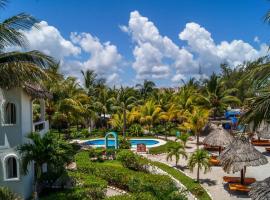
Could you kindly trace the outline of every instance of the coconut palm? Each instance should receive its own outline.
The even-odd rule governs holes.
[[[127,88],[121,87],[117,92],[116,97],[111,98],[110,101],[114,104],[113,109],[118,111],[122,113],[123,115],[123,134],[124,138],[126,134],[127,122],[127,111],[131,109],[136,102],[136,98],[134,96],[134,92],[131,88],[125,87]]]
[[[155,86],[155,83],[151,81],[148,80],[144,80],[143,84],[137,84],[136,87],[137,89],[138,87],[141,97],[143,97],[144,101],[153,91]]]
[[[199,182],[200,174],[200,170],[204,169],[204,173],[206,173],[211,170],[211,166],[209,161],[210,157],[208,152],[204,150],[200,149],[197,149],[190,157],[188,161],[188,166],[191,171],[192,172],[197,165],[197,182]]]
[[[180,157],[181,156],[186,159],[187,159],[187,154],[185,150],[184,145],[183,145],[180,143],[174,143],[174,144],[169,146],[167,150],[167,156],[166,158],[168,162],[168,160],[172,161],[173,157],[175,157],[175,163],[177,167]]]
[[[193,107],[195,108],[191,111],[193,112],[185,112],[185,122],[182,124],[181,124],[179,128],[188,132],[192,131],[191,132],[197,137],[197,149],[199,145],[199,137],[202,130],[208,122],[209,110],[204,109],[200,107]]]
[[[153,100],[148,100],[144,105],[140,106],[139,111],[139,119],[140,123],[141,123],[146,126],[149,132],[151,132],[151,130],[153,127],[154,123],[159,122],[160,119],[161,109]]]
[[[34,162],[35,163],[34,168],[34,172],[35,193],[36,198],[38,197],[38,193],[40,180],[42,173],[42,167],[46,162],[48,166],[53,165],[55,170],[56,168],[63,172],[64,170],[64,164],[71,161],[72,157],[72,150],[71,145],[60,140],[55,138],[50,134],[46,134],[42,137],[37,133],[32,133],[27,136],[27,139],[31,140],[31,143],[26,143],[18,147],[19,152],[22,157],[22,169],[23,173],[28,174],[29,165]]]
[[[206,107],[206,108],[211,109],[213,117],[216,118],[217,115],[221,115],[227,107],[231,104],[238,105],[240,104],[240,100],[236,97],[230,94],[237,92],[236,88],[225,89],[223,84],[219,77],[214,73],[213,73],[210,78],[210,79],[206,81],[206,86],[205,90],[206,90],[204,95],[200,95],[200,98],[199,102]]]
[[[0,24],[0,81],[1,79],[0,86],[2,88],[9,88],[21,86],[27,82],[30,83],[39,83],[43,79],[48,78],[44,70],[48,68],[51,65],[56,64],[53,58],[42,53],[38,51],[20,52],[16,51],[10,52],[6,52],[7,47],[12,47],[16,46],[21,47],[26,47],[27,41],[21,30],[28,30],[33,27],[38,28],[36,19],[30,15],[22,13],[3,20]],[[1,0],[0,4],[2,8],[6,6],[7,0]]]

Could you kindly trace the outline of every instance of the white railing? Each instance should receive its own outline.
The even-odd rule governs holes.
[[[41,121],[33,123],[33,130],[31,131],[36,132],[42,135],[42,136],[49,131],[49,122],[47,121]]]

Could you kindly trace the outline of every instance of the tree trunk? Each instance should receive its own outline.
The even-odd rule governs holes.
[[[197,137],[197,149],[199,149],[199,133],[198,131],[196,135]]]
[[[126,111],[127,110],[123,109],[123,137],[127,136],[126,135]]]
[[[241,184],[244,185],[244,179],[245,181],[244,173],[244,169],[242,169],[241,172]]]
[[[200,171],[199,172],[200,169],[198,165],[197,172],[197,181],[199,184],[199,177],[200,179],[199,175]]]
[[[221,146],[219,146],[219,156],[221,153]]]

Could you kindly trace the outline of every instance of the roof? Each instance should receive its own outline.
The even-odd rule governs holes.
[[[40,98],[44,99],[46,98],[50,99],[52,98],[52,94],[50,93],[39,85],[37,85],[25,84],[23,87],[24,91],[29,95],[35,98]]]

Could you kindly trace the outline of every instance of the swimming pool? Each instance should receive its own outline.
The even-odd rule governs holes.
[[[144,144],[149,148],[162,145],[163,144],[165,144],[165,141],[158,139],[129,139],[130,143],[131,141],[132,148],[136,148],[137,144]],[[84,142],[85,145],[89,145],[97,147],[104,147],[105,145],[105,139],[103,138],[97,138],[99,139],[95,139],[89,140]],[[108,145],[110,146],[114,146],[114,139],[108,139]]]

